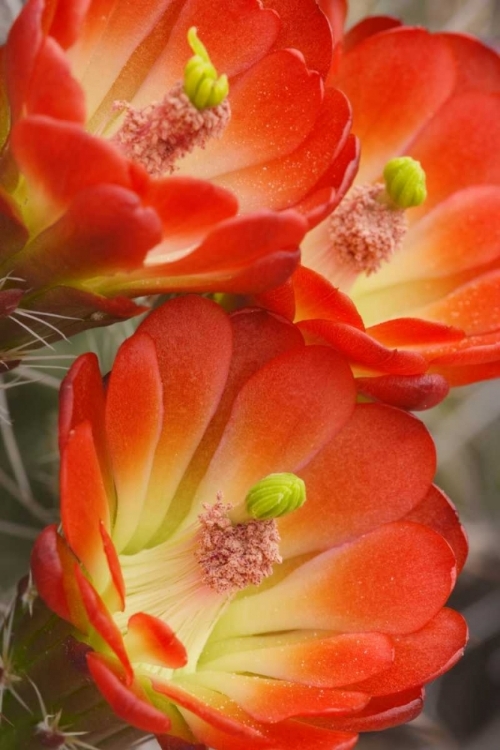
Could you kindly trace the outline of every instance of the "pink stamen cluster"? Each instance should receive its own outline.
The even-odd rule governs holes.
[[[382,184],[355,186],[330,217],[328,230],[331,241],[331,248],[339,262],[353,272],[371,274],[377,271],[383,262],[388,260],[401,246],[407,230],[407,226],[404,210],[391,205],[383,199],[385,189]]]
[[[137,110],[127,102],[120,101],[114,102],[114,108],[126,111],[124,123],[112,139],[127,157],[142,165],[150,175],[157,177],[174,172],[176,161],[197,147],[204,148],[210,139],[220,137],[230,118],[230,108],[227,100],[216,106],[198,110],[192,103],[184,91],[182,82],[178,82],[165,96],[161,102],[151,104],[141,110]]]
[[[219,500],[213,505],[204,504],[204,513],[199,515],[200,528],[196,558],[203,571],[203,579],[206,584],[219,593],[232,593],[252,584],[257,586],[272,573],[274,564],[283,562],[279,552],[280,537],[275,519],[253,520],[233,526],[228,516],[231,505],[226,505]]]

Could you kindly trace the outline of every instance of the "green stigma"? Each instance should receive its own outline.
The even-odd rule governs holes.
[[[229,91],[228,77],[224,74],[219,77],[215,68],[212,63],[205,47],[198,37],[196,27],[191,27],[187,33],[188,42],[195,55],[189,59],[185,67],[184,74],[184,90],[193,105],[199,110],[220,105],[226,98]]]
[[[304,481],[292,473],[274,473],[261,480],[251,488],[246,497],[245,504],[248,512],[253,518],[263,520],[276,518],[292,512],[301,507],[306,502],[306,490]]]
[[[402,209],[406,209],[420,205],[425,201],[427,196],[426,185],[426,177],[425,172],[420,163],[412,158],[405,156],[390,160],[385,167],[383,174],[385,182],[386,191],[389,197],[396,207]]]

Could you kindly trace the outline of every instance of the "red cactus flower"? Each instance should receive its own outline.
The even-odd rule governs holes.
[[[2,223],[2,289],[22,291],[20,307],[38,311],[40,316],[65,315],[57,324],[69,332],[127,317],[142,309],[126,298],[171,291],[260,291],[283,281],[295,267],[304,230],[322,218],[344,191],[356,166],[356,147],[350,129],[350,112],[345,95],[323,84],[331,63],[332,47],[328,21],[313,0],[304,0],[299,10],[295,3],[216,0],[172,3],[168,0],[154,0],[144,3],[50,0],[28,0],[2,49],[0,154],[0,216]],[[22,345],[26,332],[12,314],[0,320],[0,340],[11,345]],[[34,319],[34,330],[49,341],[56,331]]]
[[[470,37],[454,34],[429,34],[424,29],[406,28],[393,19],[368,18],[345,35],[342,58],[333,66],[329,79],[347,95],[353,108],[353,128],[361,143],[361,160],[356,185],[333,214],[309,233],[303,244],[302,263],[322,276],[336,288],[348,293],[360,315],[341,330],[334,326],[339,294],[315,276],[304,271],[295,278],[299,307],[321,294],[321,304],[309,306],[308,317],[331,321],[307,326],[334,344],[339,338],[359,369],[361,391],[409,407],[433,405],[445,392],[442,376],[454,386],[500,375],[500,254],[499,249],[500,169],[498,131],[495,125],[500,115],[500,63],[498,54]],[[401,237],[393,224],[384,224],[388,246],[378,232],[370,205],[381,205],[369,197],[381,178],[387,161],[404,154],[420,162],[426,173],[427,198],[423,205],[407,210],[386,210],[387,222],[397,214],[408,224]],[[403,360],[409,379],[401,378]],[[331,296],[332,307],[329,313],[325,295]]]
[[[422,685],[450,667],[462,653],[467,627],[457,613],[444,607],[466,554],[466,543],[454,510],[433,483],[435,448],[423,424],[405,412],[380,404],[355,404],[355,386],[349,365],[328,346],[305,345],[298,327],[264,310],[243,309],[230,316],[202,297],[185,297],[170,301],[150,315],[120,350],[104,391],[94,355],[84,355],[75,362],[62,387],[60,420],[62,532],[49,526],[35,544],[32,566],[37,589],[49,607],[72,624],[79,640],[89,645],[87,665],[100,691],[121,719],[156,736],[163,747],[209,746],[221,750],[303,747],[343,750],[354,746],[359,732],[383,728],[414,718],[422,707]]]

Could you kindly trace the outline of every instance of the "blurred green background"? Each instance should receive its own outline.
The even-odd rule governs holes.
[[[497,750],[500,746],[500,382],[490,382],[476,386],[457,389],[443,405],[422,416],[430,428],[438,448],[439,466],[438,482],[458,506],[470,538],[470,557],[450,604],[465,613],[471,632],[471,640],[465,657],[452,672],[429,687],[425,713],[408,726],[361,737],[358,750]],[[0,395],[0,600],[2,608],[8,606],[16,581],[26,572],[31,545],[40,528],[57,518],[57,393],[60,381],[74,356],[90,349],[98,353],[104,369],[108,368],[121,341],[132,332],[134,325],[129,322],[113,328],[84,334],[49,351],[34,353],[44,359],[33,359],[13,373],[5,376]],[[408,23],[424,24],[433,29],[472,32],[494,47],[500,44],[500,0],[351,0],[349,26],[367,14],[390,14],[402,18]],[[21,0],[0,0],[0,31],[3,36],[21,6]]]

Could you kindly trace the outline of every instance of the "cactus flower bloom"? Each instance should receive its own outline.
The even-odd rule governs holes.
[[[324,85],[333,54],[328,22],[314,0],[304,0],[299,11],[292,3],[218,0],[172,3],[168,0],[149,0],[145,3],[49,0],[28,0],[1,51],[0,166],[0,218],[2,225],[0,300],[0,349],[14,359],[27,341],[38,345],[55,337],[58,329],[67,333],[129,317],[143,309],[130,298],[172,291],[261,291],[285,280],[297,264],[300,242],[307,227],[320,220],[343,193],[356,166],[356,145],[350,133],[350,111],[345,95]]]
[[[500,375],[500,253],[499,249],[500,193],[500,144],[497,125],[500,115],[500,61],[497,53],[470,37],[457,34],[429,34],[425,29],[404,27],[393,19],[368,18],[345,35],[342,54],[337,56],[329,80],[347,95],[353,109],[353,129],[361,143],[360,167],[354,186],[338,209],[309,233],[302,246],[302,265],[325,278],[329,285],[307,270],[298,274],[294,282],[297,295],[296,320],[307,318],[306,328],[341,348],[355,363],[361,392],[412,408],[433,405],[446,393],[442,377],[451,385],[460,385]],[[420,206],[398,211],[407,225],[401,234],[387,219],[385,238],[379,233],[367,202],[361,210],[361,198],[381,182],[385,164],[403,154],[418,160],[426,174],[427,198]],[[339,308],[347,305],[336,290],[347,293],[357,307],[356,321],[337,318]],[[338,13],[343,4],[333,3]]]
[[[188,296],[169,301],[150,315],[119,351],[104,390],[94,355],[83,355],[74,364],[62,386],[60,421],[62,527],[45,528],[34,547],[32,566],[35,584],[46,605],[70,624],[77,639],[87,645],[86,666],[105,699],[124,722],[156,735],[162,748],[212,747],[218,750],[253,748],[346,750],[355,746],[359,732],[385,728],[414,718],[422,708],[422,685],[449,668],[462,653],[467,633],[462,617],[444,606],[466,555],[466,543],[454,509],[433,483],[435,448],[424,426],[410,414],[382,404],[356,404],[354,380],[349,365],[331,347],[305,344],[297,326],[264,310],[244,309],[229,316],[209,299]],[[75,731],[86,729],[72,702]]]

